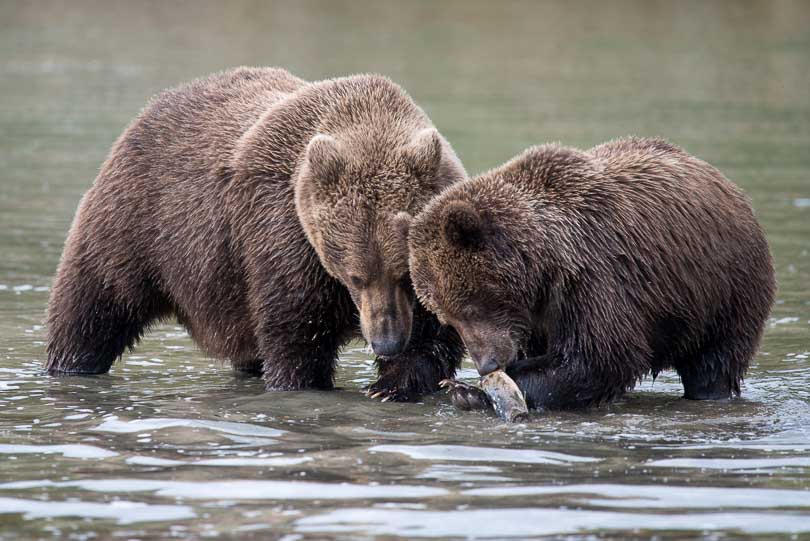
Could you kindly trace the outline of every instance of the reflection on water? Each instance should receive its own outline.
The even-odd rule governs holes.
[[[767,539],[810,536],[810,122],[810,6],[804,2],[662,3],[630,0],[608,4],[553,2],[312,2],[5,3],[0,8],[0,304],[0,538],[283,538],[434,537],[481,538],[564,536],[623,539],[706,537]],[[175,322],[160,325],[107,376],[51,379],[41,373],[44,354],[42,321],[50,283],[75,207],[117,135],[151,95],[169,85],[222,68],[240,65],[282,65],[309,79],[379,70],[403,84],[453,143],[471,173],[495,166],[531,144],[552,140],[585,147],[622,135],[663,135],[718,166],[751,195],[774,250],[780,290],[762,349],[745,381],[744,399],[717,403],[685,402],[677,376],[663,373],[611,407],[590,412],[536,415],[526,424],[509,426],[488,415],[456,412],[441,395],[417,404],[375,404],[358,391],[375,377],[372,359],[360,343],[343,351],[336,392],[264,393],[260,381],[234,378],[227,367],[204,357]],[[475,371],[466,366],[461,376],[473,380]]]

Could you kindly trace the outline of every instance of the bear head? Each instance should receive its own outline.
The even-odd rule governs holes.
[[[528,195],[520,186],[502,181],[495,174],[456,184],[433,200],[413,222],[409,236],[411,277],[420,301],[445,324],[452,325],[459,333],[480,374],[484,375],[499,368],[505,368],[522,356],[531,334],[533,317],[543,278],[544,240],[540,221]]]
[[[450,148],[434,128],[430,127],[406,133],[374,133],[373,129],[316,135],[309,141],[295,182],[296,208],[306,234],[327,272],[347,288],[359,312],[361,332],[376,354],[384,356],[397,355],[405,349],[410,338],[415,298],[409,275],[407,238],[412,216],[424,207],[433,195],[452,182],[465,178],[466,174]]]

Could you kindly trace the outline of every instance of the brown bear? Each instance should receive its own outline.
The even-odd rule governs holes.
[[[481,374],[504,368],[525,393],[529,406],[540,410],[596,406],[620,396],[643,377],[672,367],[679,373],[688,399],[716,399],[739,395],[741,381],[758,346],[775,294],[774,272],[768,244],[746,196],[713,167],[663,140],[630,138],[613,141],[585,151],[553,145],[533,147],[498,168],[444,190],[413,222],[409,236],[411,277],[420,300],[444,322],[456,328]],[[485,396],[474,388],[458,384],[451,392],[454,403],[463,408],[487,406]]]
[[[370,391],[381,398],[405,400],[436,388],[439,381],[454,374],[464,348],[455,332],[442,326],[416,302],[408,272],[407,232],[411,218],[441,189],[467,176],[458,158],[424,113],[401,88],[383,76],[362,75],[308,83],[279,68],[237,68],[166,91],[153,100],[118,139],[93,186],[83,198],[67,240],[50,299],[48,313],[47,370],[53,374],[95,374],[107,372],[115,359],[135,344],[150,323],[174,314],[205,352],[231,361],[236,370],[263,375],[268,389],[332,388],[337,350],[360,331],[378,356],[379,378]]]

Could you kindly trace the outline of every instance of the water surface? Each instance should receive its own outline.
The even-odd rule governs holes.
[[[120,539],[272,538],[285,539],[569,537],[579,539],[810,538],[810,70],[810,6],[805,2],[622,2],[618,3],[446,2],[145,3],[140,2],[0,3],[0,472],[0,538]],[[621,135],[662,135],[718,166],[750,194],[774,251],[780,290],[763,345],[744,384],[743,399],[711,403],[686,402],[674,373],[645,382],[616,405],[590,412],[535,415],[528,424],[508,426],[487,415],[455,412],[440,395],[418,404],[374,404],[358,391],[374,377],[372,359],[363,344],[353,344],[342,353],[337,392],[265,393],[259,381],[234,378],[227,367],[203,356],[175,322],[159,326],[105,377],[52,379],[42,375],[44,310],[52,277],[78,200],[92,181],[111,144],[151,95],[170,85],[223,68],[241,65],[281,65],[308,79],[366,71],[384,72],[405,86],[451,141],[471,173],[495,166],[531,144],[555,140],[584,148]],[[462,376],[474,380],[474,371],[466,364]]]

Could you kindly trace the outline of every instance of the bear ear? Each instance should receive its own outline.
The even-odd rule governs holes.
[[[318,134],[311,139],[306,150],[306,166],[316,185],[323,187],[327,186],[337,181],[345,167],[345,161],[340,144],[335,138],[328,135]]]
[[[451,201],[442,212],[442,235],[447,243],[466,249],[478,249],[483,245],[484,225],[481,216],[471,204],[463,201]]]
[[[435,128],[428,128],[420,131],[415,135],[410,143],[406,145],[405,150],[406,157],[418,178],[433,177],[440,166],[442,154],[442,147],[441,138],[438,132]]]
[[[407,241],[410,225],[412,221],[412,216],[407,212],[403,211],[398,213],[394,216],[393,223],[394,228],[397,233]]]

